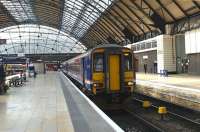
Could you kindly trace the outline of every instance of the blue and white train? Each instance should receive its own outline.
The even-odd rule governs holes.
[[[82,90],[85,91],[90,94],[97,96],[98,95],[107,95],[111,97],[117,96],[120,97],[126,97],[132,93],[135,85],[134,57],[132,50],[129,49],[121,46],[115,45],[108,45],[110,44],[106,45],[99,46],[87,52],[69,60],[63,63],[64,66],[63,71],[69,76],[75,80],[82,86]]]

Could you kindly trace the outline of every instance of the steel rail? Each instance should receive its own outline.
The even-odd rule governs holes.
[[[172,115],[180,118],[190,122],[191,123],[196,124],[194,125],[199,125],[200,127],[200,122],[197,122],[189,118],[182,115],[180,115],[174,112],[167,110],[167,114],[168,113]],[[143,101],[143,100],[135,98],[131,98],[137,101],[142,103]],[[158,106],[152,104],[151,106],[154,108],[158,109]],[[156,99],[155,98],[155,100],[156,100]],[[160,101],[160,100],[159,99],[159,101]]]
[[[164,130],[163,130],[149,121],[141,117],[141,116],[134,113],[129,110],[125,109],[124,110],[133,116],[137,118],[143,122],[147,125],[149,126],[147,127],[150,127],[155,130],[159,132],[164,132]]]

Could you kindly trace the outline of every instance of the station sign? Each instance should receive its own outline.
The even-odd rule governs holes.
[[[148,56],[146,55],[142,57],[144,58],[142,59],[148,59]]]
[[[0,39],[0,44],[6,44],[6,39]]]

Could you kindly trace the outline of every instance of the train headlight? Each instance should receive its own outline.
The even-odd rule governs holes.
[[[93,83],[93,86],[96,87],[102,87],[104,85],[101,83]]]
[[[96,87],[99,85],[96,83],[94,83],[93,86]]]
[[[128,84],[130,86],[132,86],[134,83],[131,81],[129,81]]]

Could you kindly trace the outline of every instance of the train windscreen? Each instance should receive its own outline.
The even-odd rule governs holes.
[[[103,54],[101,53],[95,53],[93,57],[94,59],[94,64],[93,69],[94,67],[94,72],[103,72]]]
[[[132,54],[130,53],[124,53],[124,61],[125,71],[131,71],[133,67],[132,62]]]

